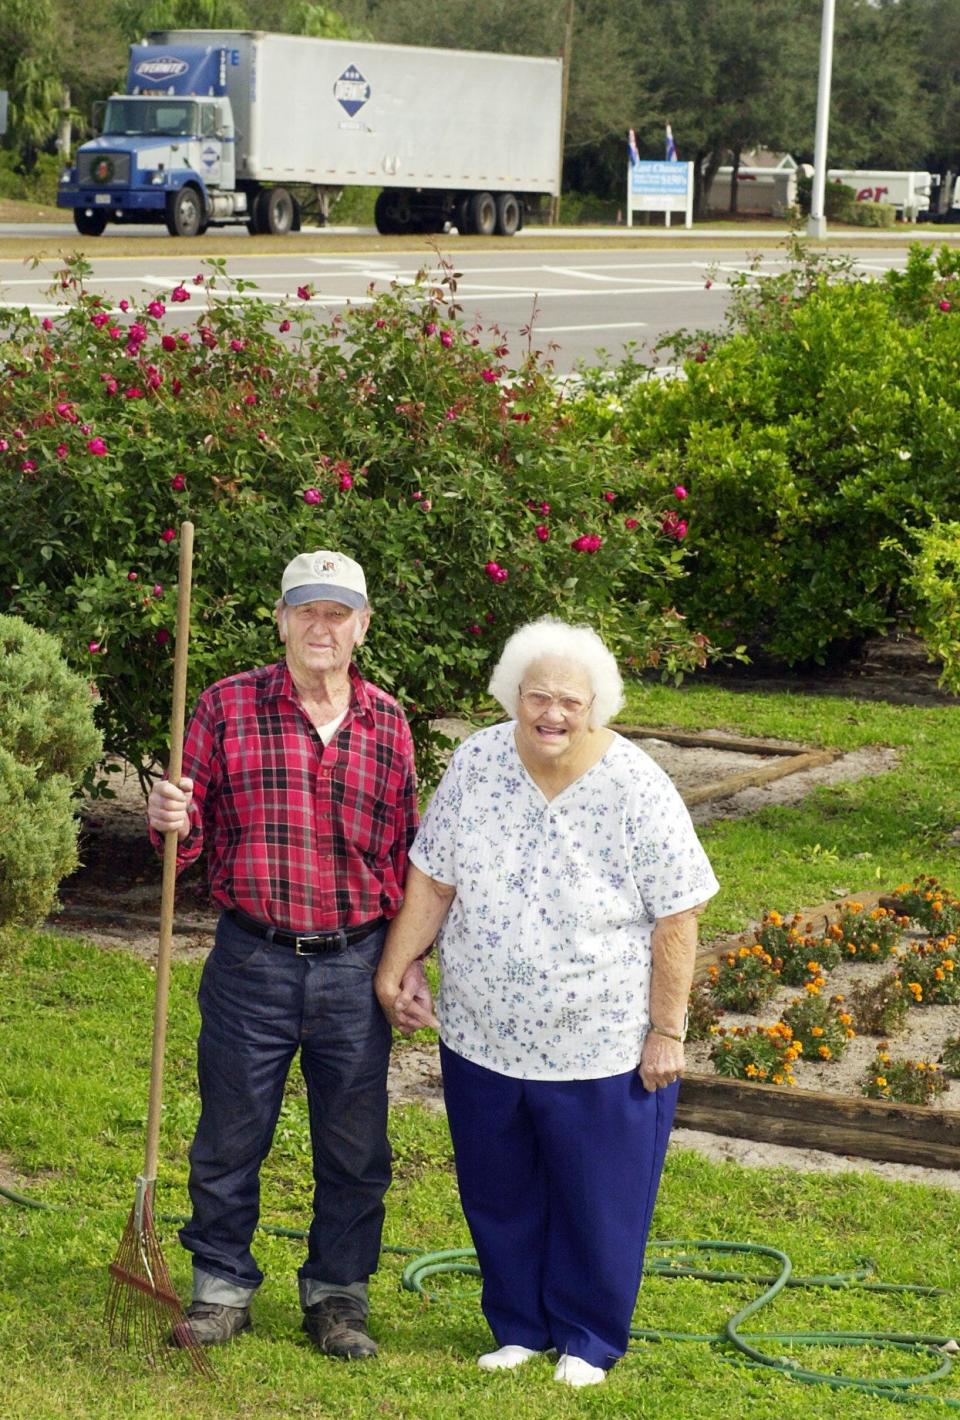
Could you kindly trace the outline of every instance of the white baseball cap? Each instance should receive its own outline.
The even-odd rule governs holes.
[[[362,568],[358,563],[346,555],[331,550],[319,550],[299,555],[288,564],[283,573],[281,586],[283,602],[292,607],[319,600],[335,601],[353,609],[364,608],[367,603],[365,576]]]

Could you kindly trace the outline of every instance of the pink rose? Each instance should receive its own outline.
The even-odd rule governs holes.
[[[35,460],[27,459],[21,463],[21,472],[28,473],[35,471],[37,466]]]
[[[482,634],[482,627],[476,623],[472,623],[466,628],[469,635],[478,636]]]
[[[101,644],[96,641],[90,641],[88,644],[88,650],[90,654],[96,654],[100,652],[101,648]]]
[[[432,321],[426,323],[424,330],[426,336],[431,337],[436,333],[437,327],[436,323]]]
[[[131,582],[136,582],[138,579],[138,573],[134,570],[130,570],[127,575],[127,580]]]
[[[88,440],[87,445],[88,451],[93,455],[98,457],[106,455],[108,451],[106,443],[102,437],[97,436]]]
[[[353,485],[353,478],[349,472],[344,472],[340,474],[338,486],[340,491],[349,491]]]
[[[236,338],[232,338],[229,343],[230,349],[236,353],[242,352],[245,348],[245,344],[244,340]]]
[[[54,327],[54,323],[49,317],[45,317],[40,324],[45,331],[51,331]]]
[[[311,284],[305,284],[297,287],[297,296],[302,300],[307,301],[311,299],[313,295],[313,289]]]
[[[57,447],[55,452],[58,459],[63,460],[68,456],[69,450],[66,444],[61,443]]]
[[[550,534],[549,528],[543,524],[538,524],[535,528],[536,537],[542,542],[549,540]]]
[[[158,645],[163,646],[169,643],[171,639],[170,631],[164,628],[160,628],[155,634],[155,640]]]
[[[164,592],[163,584],[154,584],[152,591],[152,596],[155,598],[160,598]]]
[[[946,312],[952,310],[951,302],[945,298],[940,300],[939,305],[939,310]]]
[[[627,530],[634,530],[639,526],[639,522],[636,518],[628,517],[624,521],[624,525]]]
[[[445,348],[451,348],[454,342],[454,337],[451,331],[445,329],[440,332],[439,338],[441,345]]]
[[[121,299],[118,303],[118,306],[121,311],[125,313],[129,310],[129,301],[125,299]]]
[[[291,328],[291,322],[287,319],[280,322],[278,329],[280,333],[287,333]]]
[[[539,510],[544,517],[549,516],[551,509],[549,502],[541,501],[539,505]]]
[[[181,473],[174,476],[170,481],[170,489],[175,492],[180,492],[184,490],[186,486],[185,476]]]
[[[77,414],[75,412],[71,403],[63,401],[58,403],[56,407],[57,414],[64,419],[72,423],[79,422]]]
[[[432,500],[426,498],[421,501],[420,505],[421,509],[427,512],[431,511],[432,505]]]
[[[480,372],[482,380],[487,383],[494,383],[497,379],[497,375],[495,371],[489,368],[485,368]]]
[[[140,399],[144,398],[144,393],[142,389],[136,386],[130,386],[124,392],[124,398],[129,400]]]
[[[117,340],[121,338],[122,334],[120,327],[116,326],[110,326],[108,329],[108,335],[113,340]]]
[[[4,453],[8,451],[10,447],[8,440],[0,437],[0,453]]]
[[[602,539],[599,535],[593,534],[582,534],[571,542],[571,548],[576,551],[592,554],[596,553],[602,545]]]
[[[171,352],[177,348],[177,341],[175,337],[169,334],[165,334],[162,338],[161,341],[162,348],[166,351]]]
[[[244,403],[249,406],[257,405],[258,398],[255,393],[248,393],[244,398]]]
[[[182,303],[187,302],[192,298],[181,282],[171,293],[171,300],[175,303]]]
[[[306,488],[303,494],[303,498],[304,502],[310,505],[319,505],[322,501],[322,495],[316,487]]]
[[[107,312],[98,311],[91,315],[91,322],[98,330],[109,322],[109,316]]]
[[[165,315],[166,308],[163,302],[156,299],[147,304],[147,312],[152,318],[159,319]]]
[[[203,273],[197,273],[193,279],[193,285],[198,286],[204,284],[204,277]]]
[[[685,500],[688,496],[688,492],[684,486],[680,485],[676,485],[673,490],[674,497],[681,501]]]
[[[386,325],[386,321],[382,318],[378,318],[375,323],[375,329],[383,329]]]
[[[606,490],[603,494],[603,500],[609,503],[614,503],[616,495],[612,490]]]
[[[160,540],[168,544],[176,539],[176,531],[172,528],[167,528],[160,534]]]

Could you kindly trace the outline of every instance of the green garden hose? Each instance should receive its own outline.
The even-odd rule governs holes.
[[[630,1335],[635,1341],[722,1344],[733,1346],[741,1365],[774,1371],[799,1383],[846,1389],[903,1403],[928,1403],[960,1411],[960,1400],[919,1393],[914,1388],[945,1379],[952,1371],[952,1354],[960,1349],[952,1338],[922,1334],[875,1332],[774,1332],[746,1335],[739,1328],[787,1287],[859,1289],[927,1296],[947,1295],[944,1288],[872,1281],[873,1265],[867,1262],[848,1272],[804,1277],[794,1276],[790,1257],[779,1249],[746,1241],[650,1240],[648,1251],[669,1251],[673,1257],[649,1259],[644,1268],[645,1276],[694,1279],[714,1283],[751,1283],[764,1286],[762,1292],[728,1319],[722,1332],[701,1334],[631,1327]],[[857,1377],[810,1370],[791,1357],[770,1354],[759,1347],[772,1342],[827,1347],[881,1347],[929,1357],[937,1362],[933,1370],[905,1377]],[[396,1245],[384,1245],[383,1252],[411,1257],[402,1274],[402,1286],[430,1303],[443,1300],[424,1286],[430,1277],[449,1274],[480,1278],[473,1248],[460,1248],[429,1252]],[[697,1254],[736,1254],[769,1258],[780,1270],[765,1275],[694,1266]],[[37,1210],[67,1212],[67,1208],[40,1202],[0,1184],[0,1195],[18,1206]],[[270,1235],[294,1239],[307,1238],[306,1230],[260,1223],[260,1230]],[[184,1216],[160,1214],[157,1221],[178,1225],[189,1221]]]

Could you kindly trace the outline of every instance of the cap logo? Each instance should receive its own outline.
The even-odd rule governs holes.
[[[313,566],[314,573],[318,575],[337,571],[337,562],[333,559],[319,557],[314,559]]]

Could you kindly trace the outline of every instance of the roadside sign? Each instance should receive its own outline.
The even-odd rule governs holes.
[[[632,225],[634,211],[661,211],[665,213],[665,223],[669,227],[672,212],[683,212],[687,228],[692,226],[693,197],[693,162],[641,160],[628,166],[627,177],[627,224]]]

